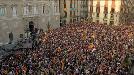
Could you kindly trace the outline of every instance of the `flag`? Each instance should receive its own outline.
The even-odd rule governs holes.
[[[96,46],[92,43],[90,44],[89,44],[88,48],[91,49],[95,47]]]
[[[64,59],[62,59],[61,62],[61,68],[63,71],[64,67]]]
[[[95,33],[93,33],[91,37],[94,38],[95,38]]]
[[[86,40],[87,37],[86,34],[88,32],[84,31],[83,31],[82,36],[82,40]]]

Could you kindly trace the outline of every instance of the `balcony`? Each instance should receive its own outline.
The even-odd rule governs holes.
[[[41,16],[38,14],[27,14],[23,15],[23,17],[32,17]]]

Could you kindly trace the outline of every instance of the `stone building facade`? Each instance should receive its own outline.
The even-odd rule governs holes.
[[[60,0],[60,9],[61,19],[61,23],[65,23],[64,24],[72,22],[84,20],[88,20],[88,22],[96,22],[109,25],[119,25],[120,23],[119,18],[120,20],[121,6],[121,1],[123,0]]]
[[[56,28],[60,26],[60,21],[59,4],[59,0],[0,0],[0,45],[3,44],[7,43],[9,42],[8,37],[9,33],[12,32],[13,32],[14,38],[15,41],[19,36],[20,34],[24,34],[26,29],[27,29],[30,21],[33,21],[36,28],[41,28],[45,30],[47,30],[47,27],[48,23],[50,24],[51,28]]]
[[[116,25],[120,24],[119,21],[120,14],[121,2],[123,0],[89,0],[88,5],[88,11],[89,11],[88,15],[88,19],[93,22],[103,23],[109,25]]]
[[[88,0],[60,0],[60,10],[61,18],[60,16],[61,20],[61,23],[66,24],[72,22],[81,21],[81,19],[83,19],[87,17],[88,17],[88,7],[87,3],[88,5]]]

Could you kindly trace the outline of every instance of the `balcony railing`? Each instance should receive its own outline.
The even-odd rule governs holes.
[[[30,17],[41,16],[38,14],[27,14],[23,15],[23,17]]]

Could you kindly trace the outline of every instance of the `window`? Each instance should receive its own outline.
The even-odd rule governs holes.
[[[104,14],[107,14],[108,12],[108,7],[105,6],[104,9]]]
[[[72,17],[72,11],[70,11],[70,17]]]
[[[114,20],[114,14],[111,14],[111,15],[110,19],[113,20]]]
[[[115,9],[113,8],[111,8],[111,13],[115,13]]]
[[[34,16],[36,14],[38,14],[37,6],[34,6],[33,9],[34,13],[33,11]]]
[[[32,13],[32,6],[31,5],[28,5],[24,6],[24,15],[30,15],[28,14]]]
[[[72,0],[70,2],[70,8],[72,8]]]
[[[74,18],[76,14],[74,10],[73,12],[73,16]]]
[[[100,13],[100,3],[101,2],[97,1],[96,8],[96,12],[99,13]]]
[[[57,7],[58,3],[55,7],[56,11],[57,14],[58,12],[58,5]]]
[[[114,25],[114,21],[110,21],[110,25]]]
[[[28,5],[28,13],[31,13],[32,11],[32,6],[30,5]]]
[[[99,20],[96,20],[96,23],[99,23]]]
[[[73,22],[71,17],[70,22],[72,23]]]
[[[76,19],[73,18],[73,22],[76,22]]]
[[[66,0],[64,0],[64,8],[66,8]]]
[[[104,18],[107,18],[107,13],[105,13],[104,16]]]
[[[96,7],[96,12],[99,13],[100,13],[100,7]]]
[[[98,14],[97,12],[96,17],[99,17],[99,13]]]
[[[93,6],[91,4],[90,9],[90,13],[93,13]]]
[[[16,6],[13,6],[12,9],[12,14],[13,16],[17,16],[17,13]]]
[[[45,5],[43,5],[43,15],[45,12]]]
[[[104,20],[104,24],[107,25],[107,20]]]
[[[54,5],[54,13],[58,13],[59,9],[58,8],[58,2],[55,0]]]
[[[28,15],[28,6],[24,6],[24,15]]]
[[[0,7],[0,16],[4,16],[5,14],[5,12],[6,8],[2,7]]]

